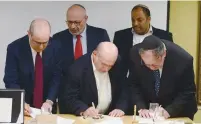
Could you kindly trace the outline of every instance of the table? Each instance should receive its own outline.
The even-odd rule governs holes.
[[[67,114],[58,114],[58,116],[69,119],[71,119],[75,120],[75,124],[89,124],[89,122],[81,117],[73,115]],[[124,124],[132,124],[132,116],[125,116],[123,117],[122,117]],[[194,122],[188,118],[184,117],[185,118],[172,118],[167,120],[180,120],[185,121],[183,122],[190,124]],[[30,119],[31,121],[31,117],[26,117],[24,118],[25,120],[25,124],[27,124]]]

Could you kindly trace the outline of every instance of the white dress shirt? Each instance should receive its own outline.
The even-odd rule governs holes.
[[[35,61],[37,53],[30,45],[32,55],[34,67],[35,67]],[[40,56],[42,57],[42,52],[40,52]]]
[[[144,39],[146,37],[152,34],[153,33],[152,26],[150,26],[149,30],[146,34],[142,35],[140,35],[136,33],[135,32],[133,29],[132,27],[133,38],[133,45],[135,45],[142,42]]]
[[[95,66],[93,62],[93,59],[92,62],[93,70],[96,82],[96,84],[98,92],[98,103],[97,108],[99,111],[99,113],[104,114],[108,109],[110,105],[112,99],[111,90],[111,84],[108,72],[104,72],[104,73],[98,71]]]

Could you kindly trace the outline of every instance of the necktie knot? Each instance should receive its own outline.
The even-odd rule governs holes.
[[[40,56],[40,52],[37,52],[37,56]]]
[[[76,38],[79,39],[81,38],[81,35],[76,35]]]

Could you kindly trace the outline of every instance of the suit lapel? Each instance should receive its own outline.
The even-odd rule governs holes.
[[[48,63],[50,59],[52,56],[50,55],[54,55],[50,53],[52,52],[51,48],[51,44],[52,46],[51,41],[49,41],[48,46],[43,50],[42,54],[43,68],[48,65]]]
[[[85,71],[86,77],[84,78],[88,80],[85,82],[89,83],[91,89],[94,97],[95,98],[92,98],[96,100],[94,101],[97,106],[98,102],[98,92],[96,83],[95,76],[93,70],[92,63],[90,58],[87,59],[89,60],[87,64],[89,65],[85,68]],[[87,57],[91,57],[89,54]]]
[[[141,67],[144,68],[143,74],[141,75],[145,75],[146,78],[142,79],[146,81],[143,82],[147,84],[145,84],[143,85],[149,88],[146,90],[150,90],[148,91],[151,97],[152,97],[153,103],[156,99],[155,86],[155,79],[153,73],[154,72],[145,66]],[[150,83],[147,83],[148,81]]]
[[[128,44],[130,47],[130,49],[133,45],[133,37],[132,28],[129,28],[128,33],[125,34],[129,34],[127,36],[128,40]]]
[[[23,60],[22,61],[24,65],[22,65],[26,68],[24,69],[28,69],[32,79],[34,82],[34,66],[32,54],[31,49],[29,42],[28,35],[26,39],[27,40],[25,40],[23,45],[22,46],[20,52],[21,50],[21,55]]]
[[[109,74],[109,77],[111,85],[111,96],[114,96],[115,95],[116,87],[117,83],[115,86],[115,80],[113,79],[116,79],[112,76],[114,76],[112,72],[112,69],[111,69],[108,74]],[[113,98],[112,97],[112,99],[113,99]]]
[[[163,67],[162,72],[160,83],[159,96],[163,95],[164,91],[165,92],[167,91],[163,89],[166,89],[169,85],[170,87],[170,83],[172,83],[171,79],[173,79],[173,75],[174,77],[173,73],[170,73],[177,67],[172,67],[175,65],[170,65],[171,62],[172,64],[170,56],[168,54],[168,50],[166,56]]]
[[[74,52],[73,39],[73,35],[68,31],[70,30],[66,30],[66,35],[64,37],[64,42],[60,43],[62,44],[62,47],[67,47],[62,49],[64,51],[62,53],[67,56],[65,57],[68,58],[72,58],[73,61],[74,59]],[[70,55],[72,56],[69,56]]]
[[[93,52],[93,46],[95,46],[94,43],[95,39],[94,38],[93,31],[89,25],[85,26],[87,27],[86,31],[87,41],[86,40],[87,44],[87,53],[91,52],[92,50]]]

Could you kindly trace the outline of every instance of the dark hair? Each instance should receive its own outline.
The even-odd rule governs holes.
[[[132,12],[137,9],[140,8],[141,8],[144,13],[147,17],[150,17],[151,16],[149,8],[146,6],[141,4],[137,4],[139,5],[134,6],[131,12]]]
[[[165,46],[161,39],[153,35],[152,35],[145,37],[145,38],[139,45],[138,43],[139,49],[139,54],[143,54],[144,52],[148,50],[152,50],[154,52],[155,56],[159,56],[163,55],[163,54],[165,50]]]

